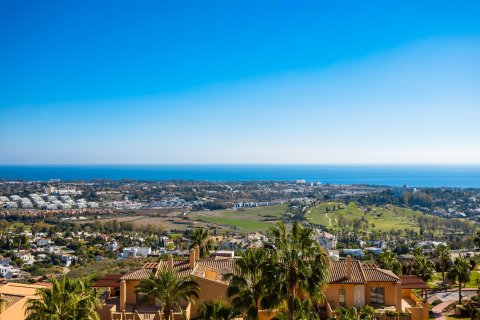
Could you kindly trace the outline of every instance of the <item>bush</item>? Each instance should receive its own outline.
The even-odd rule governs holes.
[[[390,310],[388,310],[385,312],[386,316],[392,317],[396,317],[398,314],[398,312]]]
[[[438,299],[434,300],[431,304],[433,306],[435,306],[443,302],[442,300]]]

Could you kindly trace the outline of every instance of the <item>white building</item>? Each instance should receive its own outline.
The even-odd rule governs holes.
[[[106,245],[109,249],[109,250],[114,251],[118,248],[118,243],[114,240],[115,241],[107,242]]]
[[[38,239],[36,243],[37,246],[40,247],[46,246],[50,244],[51,242],[51,240],[49,239]]]
[[[6,208],[18,208],[18,204],[15,202],[11,201],[6,203]]]
[[[35,260],[35,257],[30,253],[19,253],[15,255],[22,260],[24,264],[29,265],[30,265],[34,264]]]
[[[129,248],[124,248],[122,254],[122,258],[130,258],[147,257],[150,253],[151,255],[151,248],[149,247],[127,247]]]
[[[315,237],[318,243],[323,247],[329,250],[333,250],[336,249],[337,241],[337,240],[336,236],[327,232],[319,231],[317,228]]]
[[[76,261],[76,256],[69,254],[63,254],[59,256],[61,263],[67,267],[71,266],[71,265],[75,259]]]
[[[346,255],[351,255],[353,257],[360,257],[364,255],[364,253],[362,249],[345,249],[341,252]]]

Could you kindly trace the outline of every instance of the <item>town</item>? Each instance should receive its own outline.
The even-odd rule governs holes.
[[[272,230],[284,224],[289,228],[294,225],[311,230],[310,236],[330,262],[330,273],[349,279],[352,266],[362,274],[373,276],[357,280],[369,287],[388,278],[400,292],[394,294],[396,301],[376,293],[377,303],[364,289],[350,293],[347,287],[337,285],[351,283],[328,279],[324,293],[329,301],[319,307],[321,317],[332,317],[337,312],[348,312],[348,307],[378,306],[373,314],[388,314],[395,312],[407,315],[413,320],[425,318],[435,305],[447,300],[442,290],[456,287],[455,282],[441,276],[447,268],[453,267],[458,259],[463,259],[472,265],[464,297],[475,298],[476,281],[480,276],[476,266],[479,261],[477,226],[480,204],[480,189],[420,188],[356,185],[331,185],[298,180],[290,182],[241,182],[223,183],[184,181],[155,182],[133,181],[56,181],[40,182],[0,181],[1,220],[0,225],[0,275],[5,283],[3,296],[9,296],[8,290],[17,290],[17,286],[48,286],[56,279],[81,279],[97,290],[103,306],[96,309],[102,320],[123,319],[136,313],[154,316],[156,311],[132,297],[131,286],[136,287],[142,279],[132,274],[170,269],[174,271],[189,263],[189,269],[181,274],[194,276],[199,284],[215,279],[220,287],[202,295],[188,308],[188,318],[202,317],[200,306],[221,298],[228,302],[227,292],[231,282],[224,279],[228,273],[234,271],[235,262],[256,250],[261,251],[273,245]],[[448,257],[438,258],[441,250],[447,250]],[[11,310],[15,303],[7,303],[6,314]],[[257,317],[269,319],[271,311]],[[433,264],[425,268],[425,260]]]

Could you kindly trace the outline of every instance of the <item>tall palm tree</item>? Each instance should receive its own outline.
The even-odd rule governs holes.
[[[413,264],[413,268],[414,270],[416,275],[424,281],[426,281],[430,280],[433,276],[435,271],[435,267],[432,261],[428,260],[425,256],[421,255],[416,255]]]
[[[52,289],[46,288],[39,289],[39,293],[40,299],[32,299],[28,300],[26,310],[27,320],[41,320],[45,319],[54,320],[98,320],[98,315],[94,308],[101,304],[92,288],[87,287],[83,281],[64,277],[58,280],[54,279],[51,281],[52,285]]]
[[[209,232],[207,229],[199,228],[194,230],[191,237],[193,247],[194,246],[198,246],[200,251],[200,257],[205,257],[209,255],[211,249],[212,251],[214,244],[214,242],[210,239],[209,238]]]
[[[265,249],[249,249],[240,254],[240,258],[235,260],[234,273],[226,274],[223,278],[230,283],[227,291],[227,295],[235,309],[244,314],[247,318],[253,320],[258,319],[258,311],[261,309],[269,309],[275,306],[277,299],[275,294],[271,294],[276,291],[272,289],[272,285],[268,280],[268,269],[272,266],[273,258],[272,253]]]
[[[435,252],[435,256],[439,259],[441,265],[442,271],[442,283],[444,287],[445,285],[445,272],[451,261],[451,253],[450,249],[447,245],[441,244],[436,248]]]
[[[218,299],[213,301],[209,303],[205,302],[201,305],[199,310],[201,319],[206,320],[231,320],[236,318],[237,314],[233,308],[225,304],[225,303],[222,299]]]
[[[189,277],[181,277],[178,273],[168,270],[162,270],[147,279],[141,280],[139,284],[136,288],[136,292],[144,293],[149,300],[159,300],[161,303],[161,308],[167,320],[171,311],[180,310],[181,312],[181,302],[186,301],[190,303],[194,302],[193,298],[199,298],[199,285]]]
[[[395,253],[389,250],[386,250],[379,255],[379,266],[384,269],[390,270],[396,274],[399,275],[401,274],[402,268],[401,264],[398,261],[397,257]]]
[[[467,283],[470,279],[470,275],[471,271],[470,268],[471,266],[468,260],[464,256],[456,258],[452,267],[447,273],[447,277],[453,282],[458,281],[459,304],[461,304],[462,297],[461,290],[463,284]]]
[[[290,232],[288,234],[284,223],[279,223],[276,228],[270,230],[271,235],[274,239],[273,243],[277,257],[274,270],[270,275],[269,280],[272,284],[278,286],[278,295],[287,302],[288,319],[292,320],[296,320],[296,298],[304,300],[307,295],[312,301],[317,302],[323,298],[323,290],[327,282],[329,261],[327,253],[319,245],[314,239],[311,228],[304,228],[299,223],[294,223]]]

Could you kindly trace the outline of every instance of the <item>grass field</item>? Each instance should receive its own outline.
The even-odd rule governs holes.
[[[247,208],[240,210],[228,210],[206,211],[191,213],[190,218],[194,220],[202,221],[232,228],[236,226],[238,231],[243,232],[262,231],[266,230],[277,222],[281,220],[287,206],[285,205],[278,205],[274,206],[264,207]]]
[[[144,213],[135,215],[111,217],[97,220],[103,222],[115,219],[119,222],[130,222],[139,227],[156,227],[163,230],[186,230],[199,227],[210,228],[216,226],[226,231],[232,231],[235,226],[238,233],[244,233],[258,231],[265,231],[281,220],[286,210],[287,204],[273,206],[248,208],[237,210],[221,210],[192,212],[186,215],[181,212],[158,213],[153,211],[151,215]],[[368,232],[374,230],[404,230],[409,229],[419,232],[419,227],[416,219],[424,214],[413,210],[390,205],[382,207],[368,206],[359,206],[355,203],[346,204],[335,202],[324,202],[314,207],[309,208],[305,215],[306,220],[315,225],[323,226],[328,230],[336,233],[340,228],[339,221],[345,221],[350,224],[354,221],[363,220],[362,229]],[[76,223],[92,222],[94,220],[84,220]],[[346,230],[353,228],[351,225],[341,229]]]
[[[365,207],[358,207],[355,203],[351,203],[347,206],[343,204],[335,202],[326,202],[308,210],[305,216],[308,221],[314,224],[321,225],[331,230],[335,230],[339,228],[339,217],[343,216],[347,220],[351,220],[365,218],[368,223],[368,231],[374,228],[379,229],[392,229],[399,230],[412,229],[416,231],[420,230],[415,219],[423,214],[422,213],[407,209],[389,205],[385,207],[375,207],[371,206]]]
[[[472,271],[470,275],[470,280],[466,285],[467,288],[478,288],[477,280],[480,281],[480,273],[477,271]]]

